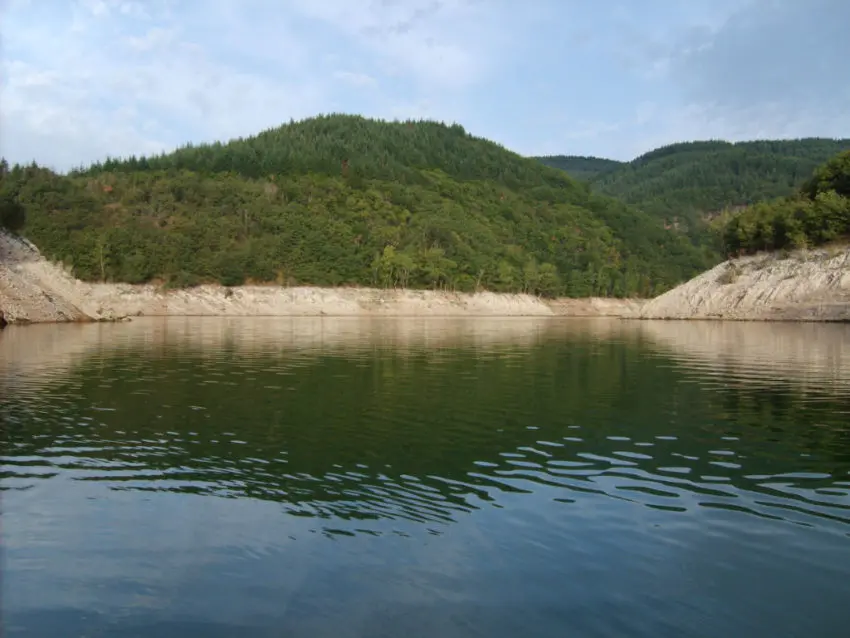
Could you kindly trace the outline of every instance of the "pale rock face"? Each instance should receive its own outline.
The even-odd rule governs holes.
[[[822,321],[850,321],[850,247],[801,251],[784,258],[774,255],[760,255],[727,261],[651,301],[607,299],[570,299],[544,300],[530,295],[483,292],[472,294],[430,291],[347,288],[331,289],[311,287],[246,286],[228,289],[216,285],[166,292],[153,285],[93,284],[79,281],[59,266],[46,260],[32,244],[24,239],[0,232],[0,310],[10,323],[108,320],[136,316],[563,316],[603,316],[648,319],[712,319]]]
[[[0,231],[0,309],[9,323],[89,320],[89,314],[72,301],[77,282],[60,268],[47,262],[33,245],[24,239],[12,236]]]
[[[645,304],[637,316],[644,319],[718,319],[816,321],[850,321],[850,247],[830,248],[796,252],[786,257],[764,254],[727,261]]]
[[[191,289],[166,292],[153,285],[107,284],[91,284],[77,280],[62,268],[44,258],[33,245],[25,240],[0,232],[0,308],[10,323],[108,320],[137,316],[509,316],[620,316],[638,312],[643,302],[635,300],[593,299],[567,299],[548,301],[530,295],[483,292],[468,294],[438,291],[380,290],[365,288],[344,288],[330,289],[314,287],[245,286],[228,289],[220,286],[202,286]]]

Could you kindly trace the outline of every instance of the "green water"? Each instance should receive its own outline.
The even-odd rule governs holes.
[[[374,320],[306,319],[144,319],[129,324],[11,328],[0,334],[0,420],[2,424],[2,617],[6,636],[335,636],[846,637],[850,631],[850,327],[564,320]]]

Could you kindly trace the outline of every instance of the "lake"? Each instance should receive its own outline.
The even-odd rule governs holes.
[[[850,326],[555,319],[151,318],[120,324],[11,327],[0,334],[0,421],[2,425],[2,617],[7,637],[441,636],[632,637],[845,637],[850,635]]]

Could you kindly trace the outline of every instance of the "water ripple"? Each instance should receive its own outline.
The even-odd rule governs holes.
[[[519,329],[520,323],[450,324],[449,336],[422,323],[360,323],[277,321],[240,324],[232,322],[157,323],[72,329],[84,344],[53,342],[50,360],[20,341],[14,358],[5,334],[0,337],[0,419],[4,446],[0,474],[13,574],[27,572],[51,543],[28,541],[62,528],[64,552],[77,559],[106,551],[140,557],[135,577],[160,561],[137,543],[156,540],[155,526],[170,521],[169,532],[178,542],[186,517],[216,511],[216,518],[196,529],[185,553],[203,552],[193,570],[210,569],[227,551],[241,560],[272,561],[289,543],[309,535],[360,551],[371,541],[385,543],[371,560],[380,565],[390,541],[432,543],[455,539],[422,563],[444,559],[455,568],[473,562],[483,575],[509,564],[503,575],[438,589],[445,598],[519,580],[532,588],[541,573],[562,588],[572,576],[598,593],[613,586],[592,579],[615,558],[631,561],[640,582],[652,582],[670,549],[716,555],[715,570],[747,559],[755,574],[798,556],[808,564],[807,579],[830,569],[849,575],[850,561],[831,550],[850,536],[850,366],[845,364],[846,331],[836,330],[759,333],[749,329],[610,324],[600,334],[578,323]],[[57,519],[57,511],[97,511],[98,529],[74,533],[71,513]],[[656,608],[676,593],[654,593]],[[555,565],[572,565],[576,573],[552,571]],[[779,550],[779,539],[802,551]],[[102,590],[112,576],[91,582]]]

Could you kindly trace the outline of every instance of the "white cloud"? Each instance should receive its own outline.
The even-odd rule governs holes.
[[[451,101],[451,92],[461,91],[485,70],[482,48],[453,21],[476,17],[463,3],[373,3],[354,11],[351,3],[332,0],[325,3],[248,0],[237,5],[229,0],[213,0],[208,4],[176,3],[160,0],[144,3],[121,0],[80,0],[62,5],[67,14],[45,12],[46,7],[17,1],[8,6],[5,27],[0,152],[16,161],[37,160],[64,169],[106,156],[159,152],[183,143],[248,135],[283,122],[333,110],[399,112],[406,103],[416,107],[404,116],[413,116],[438,92]],[[378,96],[383,77],[396,85]]]
[[[845,63],[850,56],[850,41],[846,37],[846,24],[850,23],[850,5],[844,0],[811,0],[805,3],[752,0],[711,33],[682,41],[671,65],[671,75],[686,101],[703,105],[713,113],[714,121],[723,121],[740,128],[776,135],[807,130],[809,135],[850,135],[847,125],[850,102],[844,92],[850,79]]]
[[[371,87],[377,85],[377,80],[373,77],[367,74],[341,70],[333,72],[333,77],[336,79],[356,87]]]
[[[474,134],[492,137],[519,152],[601,154],[623,159],[646,151],[650,145],[707,136],[735,139],[787,135],[849,135],[850,98],[844,61],[850,55],[841,26],[849,19],[846,0],[813,0],[808,4],[745,0],[648,0],[639,6],[621,2],[617,13],[576,0],[534,0],[524,6],[507,0],[141,0],[0,0],[3,63],[0,89],[0,153],[15,161],[36,160],[63,169],[112,155],[158,152],[186,143],[248,135],[290,120],[335,110],[391,118],[429,118],[458,121]]]
[[[404,2],[389,0],[372,0],[366,3],[354,3],[347,0],[325,0],[321,3],[310,0],[294,0],[302,13],[332,26],[336,30],[345,34],[359,46],[380,58],[385,71],[391,74],[413,74],[417,80],[433,87],[448,88],[460,88],[472,83],[486,75],[489,70],[488,59],[491,53],[492,36],[496,26],[488,17],[498,13],[476,2],[467,0],[409,0]]]
[[[174,29],[166,29],[159,27],[153,27],[141,36],[128,36],[125,41],[133,51],[142,53],[149,52],[157,48],[168,46],[174,43],[176,32]]]
[[[110,3],[105,0],[79,0],[79,4],[82,9],[92,14],[93,16],[98,17],[106,16],[111,9],[110,4],[114,5],[116,3]]]
[[[90,14],[96,18],[106,17],[115,13],[139,19],[149,19],[150,16],[146,8],[146,3],[129,0],[78,0],[77,5],[79,9]]]

